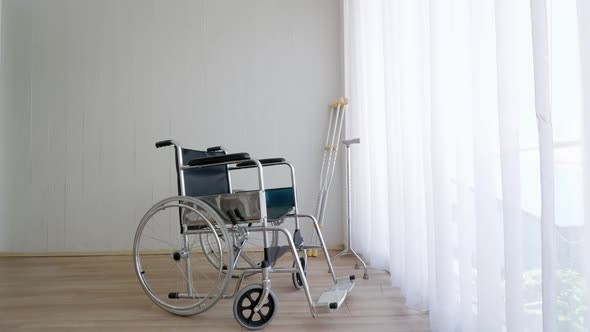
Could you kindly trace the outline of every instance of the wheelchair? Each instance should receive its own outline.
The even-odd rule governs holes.
[[[168,140],[155,143],[156,148],[174,146],[178,195],[161,200],[148,210],[139,223],[134,240],[133,251],[135,272],[144,291],[152,302],[169,313],[184,316],[200,314],[211,308],[221,299],[233,299],[233,316],[242,327],[252,330],[260,329],[269,324],[276,315],[278,307],[277,296],[271,286],[271,275],[278,273],[290,273],[294,287],[304,291],[312,317],[337,310],[354,286],[354,275],[337,278],[316,219],[313,215],[300,214],[297,208],[297,198],[294,167],[283,158],[253,160],[248,153],[227,154],[222,147],[213,147],[202,151],[183,148],[178,142]],[[321,249],[334,285],[313,301],[306,276],[307,254],[308,249]],[[290,172],[290,187],[265,188],[264,168],[286,166]],[[258,189],[238,191],[232,188],[231,174],[246,169],[256,169]],[[319,240],[319,245],[305,245],[299,226],[304,221],[310,222]],[[277,267],[277,260],[288,252],[293,256],[292,265]],[[261,280],[242,288],[243,280],[252,280],[258,274]],[[294,221],[295,231],[291,232],[285,226],[288,219]],[[237,280],[236,285],[229,287],[233,279]],[[282,236],[287,245],[280,245]],[[258,241],[260,246],[253,245]]]

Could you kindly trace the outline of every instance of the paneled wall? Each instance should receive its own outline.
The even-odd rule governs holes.
[[[28,242],[26,231],[27,227],[35,225],[36,221],[31,218],[31,211],[37,207],[32,206],[31,193],[33,189],[31,185],[31,159],[29,151],[30,137],[29,119],[31,115],[31,61],[32,57],[31,44],[32,25],[31,18],[31,0],[21,1],[2,1],[2,10],[0,22],[0,162],[0,251],[10,251],[17,250],[17,245],[24,249],[23,243]],[[45,226],[36,231],[45,235],[47,229]],[[35,238],[40,236],[36,233]]]
[[[76,1],[38,1],[4,0],[2,12],[2,91],[0,163],[0,251],[19,252],[102,251],[130,249],[136,225],[143,214],[154,202],[176,192],[171,150],[153,148],[154,141],[171,138],[194,148],[221,145],[234,152],[246,151],[257,157],[283,156],[296,165],[302,210],[313,213],[317,193],[323,141],[328,119],[327,104],[342,94],[340,1],[238,1],[146,1],[142,0]],[[331,247],[343,243],[343,201],[341,176],[337,173],[326,223],[326,234]]]
[[[3,62],[3,55],[2,48],[3,44],[2,40],[2,16],[3,0],[0,0],[0,140],[4,140],[4,136],[7,131],[6,125],[7,121],[7,115],[5,111],[5,106],[6,102],[4,94],[4,83],[5,73]],[[7,213],[8,209],[8,193],[6,190],[0,189],[0,231],[1,230],[7,229],[7,222],[9,218]],[[6,144],[0,143],[0,188],[8,187],[6,175],[8,166],[5,158],[1,157],[6,154]],[[3,250],[7,245],[6,232],[0,232],[0,250]]]

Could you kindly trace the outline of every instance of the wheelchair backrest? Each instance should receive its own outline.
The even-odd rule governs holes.
[[[185,195],[190,196],[201,196],[225,194],[230,193],[230,185],[228,169],[226,165],[188,169],[183,171],[184,175]],[[221,155],[225,155],[225,151],[214,151],[212,152],[187,149],[182,148],[182,154],[183,164],[187,165],[190,160],[201,158]],[[178,190],[180,196],[181,194],[181,185],[179,172],[177,172],[178,184]]]

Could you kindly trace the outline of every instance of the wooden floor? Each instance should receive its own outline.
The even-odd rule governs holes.
[[[92,257],[62,257],[0,258],[0,331],[26,330],[65,331],[243,331],[232,315],[232,300],[221,300],[210,310],[200,315],[188,317],[180,317],[169,314],[152,304],[139,285],[133,270],[132,258],[128,256],[96,256]],[[354,261],[349,256],[336,260],[335,267],[338,275],[357,274],[356,285],[347,299],[346,304],[335,313],[312,318],[303,292],[293,289],[290,274],[277,274],[272,276],[272,285],[278,297],[278,314],[265,331],[429,331],[428,314],[405,308],[399,291],[388,286],[388,274],[382,271],[370,270],[370,280],[363,280],[361,271],[353,269]],[[315,299],[331,283],[323,259],[310,258],[308,277]],[[243,286],[260,281],[258,275],[245,280]]]

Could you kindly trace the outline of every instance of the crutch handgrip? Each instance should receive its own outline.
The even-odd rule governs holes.
[[[353,144],[359,144],[360,142],[360,138],[355,138],[353,139],[343,140],[342,142],[344,145],[349,146]]]
[[[348,99],[344,97],[340,97],[338,100],[330,104],[329,106],[331,110],[336,110],[339,108],[344,108],[344,106],[348,105]]]

